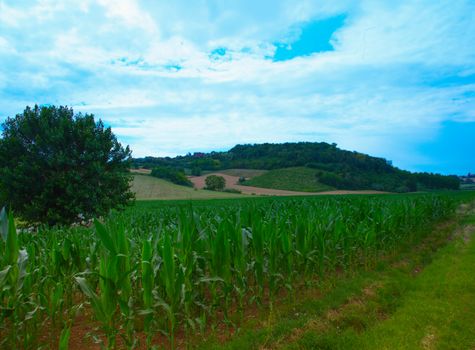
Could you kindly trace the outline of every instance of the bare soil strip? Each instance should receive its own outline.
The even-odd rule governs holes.
[[[341,190],[317,192],[301,192],[284,190],[272,189],[240,185],[238,183],[239,177],[216,172],[217,173],[207,174],[202,176],[190,177],[189,178],[193,183],[196,188],[201,189],[205,187],[205,180],[207,176],[214,175],[222,176],[226,181],[226,187],[229,188],[238,190],[245,194],[265,195],[276,196],[287,196],[320,195],[334,195],[357,194],[382,194],[386,192],[367,190],[355,191]]]

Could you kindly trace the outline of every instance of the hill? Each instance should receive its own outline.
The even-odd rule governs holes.
[[[297,143],[238,145],[225,152],[196,153],[183,156],[158,158],[154,157],[149,157],[134,159],[134,166],[139,167],[152,168],[158,166],[182,169],[188,174],[204,171],[220,171],[228,169],[249,169],[272,170],[290,168],[306,168],[306,181],[299,179],[276,180],[277,176],[271,181],[273,175],[289,175],[286,171],[269,175],[263,174],[261,178],[255,177],[252,181],[253,185],[257,185],[256,181],[267,186],[282,186],[283,181],[288,183],[283,185],[288,188],[314,188],[319,185],[325,185],[332,188],[344,190],[372,190],[396,192],[407,192],[423,190],[454,189],[459,189],[459,179],[455,176],[446,176],[428,173],[414,173],[396,168],[387,159],[375,157],[355,151],[342,150],[335,144],[330,144],[323,142],[301,142]],[[310,179],[307,175],[311,173],[309,169],[315,172],[315,178]]]

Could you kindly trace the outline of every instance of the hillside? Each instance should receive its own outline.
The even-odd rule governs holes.
[[[361,191],[333,191],[326,191],[329,187],[315,187],[315,191],[313,191],[307,186],[305,191],[301,191],[294,189],[287,189],[283,187],[291,187],[294,183],[287,178],[278,176],[265,177],[263,182],[261,185],[259,179],[270,173],[279,172],[279,170],[271,171],[255,178],[258,179],[259,185],[253,186],[251,183],[254,177],[247,181],[245,186],[239,182],[239,176],[228,175],[227,173],[241,174],[242,177],[243,172],[238,169],[231,169],[231,171],[216,172],[194,177],[190,177],[191,182],[193,183],[195,188],[202,189],[205,187],[205,181],[207,176],[212,175],[222,176],[225,180],[226,184],[226,188],[237,190],[243,194],[253,195],[276,196],[304,196],[322,194],[354,194],[361,193]]]
[[[318,170],[306,167],[296,167],[292,168],[287,168],[271,170],[261,175],[252,178],[242,184],[257,187],[277,189],[294,191],[311,192],[329,191],[335,188],[324,184],[323,184],[318,181],[317,174]]]
[[[135,174],[133,177],[132,186],[132,192],[136,194],[136,199],[141,200],[162,199],[166,200],[177,199],[204,199],[227,198],[233,198],[242,197],[242,195],[237,194],[209,191],[199,189],[195,189],[188,187],[177,185],[167,181],[146,175]]]
[[[314,189],[321,185],[325,185],[331,188],[346,190],[372,190],[396,192],[406,192],[445,189],[459,189],[459,179],[454,176],[446,176],[428,173],[414,173],[396,168],[388,160],[353,151],[339,149],[336,144],[302,142],[297,143],[238,145],[225,152],[213,152],[207,153],[197,152],[173,158],[167,157],[163,158],[149,157],[134,159],[134,166],[147,168],[162,167],[167,167],[184,170],[187,174],[211,171],[220,171],[228,169],[248,169],[271,170],[290,168],[305,168],[303,179],[290,178],[288,171],[255,177],[249,184],[264,186],[278,186],[273,188],[298,188],[302,190]],[[313,171],[314,177],[308,175]],[[301,176],[298,172],[295,176]]]

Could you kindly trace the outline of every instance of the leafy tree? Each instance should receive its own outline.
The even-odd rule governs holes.
[[[129,147],[123,148],[109,127],[105,127],[102,121],[95,122],[93,114],[75,114],[71,108],[50,106],[26,108],[23,113],[7,119],[2,125],[3,132],[0,141],[0,200],[10,205],[17,215],[30,222],[41,222],[51,224],[68,224],[76,221],[80,218],[86,219],[107,214],[111,209],[124,207],[133,196],[130,190],[130,174],[127,170],[130,166],[131,154]]]
[[[226,183],[224,177],[215,175],[211,175],[207,177],[206,176],[205,182],[206,186],[205,188],[209,190],[218,191],[222,191],[225,187]]]

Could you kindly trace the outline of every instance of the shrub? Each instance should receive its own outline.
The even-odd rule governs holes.
[[[205,189],[209,190],[218,191],[222,191],[225,187],[226,183],[224,177],[215,175],[211,175],[207,177],[206,176],[205,182],[206,186]]]
[[[319,176],[318,178],[321,183],[337,188],[344,189],[353,189],[354,187],[352,183],[348,180],[337,174],[328,172]]]
[[[179,185],[188,186],[192,188],[193,184],[186,176],[183,170],[176,169],[168,167],[156,167],[152,169],[151,176],[152,176],[166,180]]]
[[[226,188],[222,191],[224,192],[229,193],[241,194],[242,192],[242,191],[237,189],[231,188]]]
[[[199,167],[193,167],[191,171],[191,174],[194,176],[201,176],[201,168]]]

